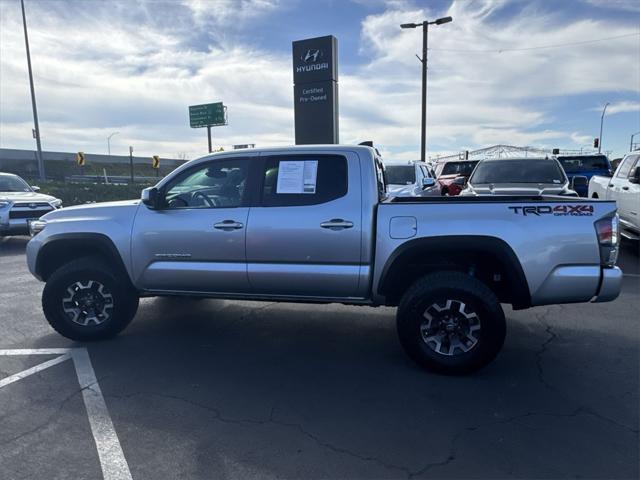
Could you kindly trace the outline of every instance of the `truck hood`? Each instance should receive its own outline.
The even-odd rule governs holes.
[[[42,217],[46,221],[67,220],[81,220],[91,218],[100,218],[118,216],[125,216],[129,213],[133,216],[140,202],[139,200],[126,200],[124,201],[117,201],[87,204],[72,206],[51,212]]]
[[[46,202],[48,203],[57,200],[55,197],[48,195],[36,192],[4,192],[0,191],[0,201],[9,201],[13,203],[25,202],[34,203]]]
[[[575,192],[569,189],[567,185],[549,184],[488,184],[472,185],[470,183],[462,193],[466,195],[510,195],[519,196],[562,195],[575,195]]]

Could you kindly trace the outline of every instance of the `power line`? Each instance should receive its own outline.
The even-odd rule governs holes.
[[[487,49],[485,50],[479,49],[431,48],[428,50],[456,52],[479,53],[498,53],[518,51],[524,51],[559,48],[595,43],[640,35],[640,32],[633,33],[596,39],[575,42],[571,42],[560,44],[547,45],[527,47],[515,48]]]

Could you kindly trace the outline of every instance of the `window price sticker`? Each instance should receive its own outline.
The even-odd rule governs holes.
[[[316,194],[318,160],[310,160],[308,161],[281,161],[279,164],[277,184],[277,194]]]

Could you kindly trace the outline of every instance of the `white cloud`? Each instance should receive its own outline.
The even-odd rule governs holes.
[[[187,105],[222,100],[229,107],[229,126],[213,129],[214,144],[254,143],[264,145],[293,143],[293,94],[289,48],[276,53],[242,42],[237,32],[282,8],[279,2],[263,0],[194,1],[132,4],[131,12],[121,10],[118,3],[70,3],[70,12],[44,11],[56,2],[30,3],[29,8],[43,10],[28,17],[44,149],[106,151],[106,136],[116,129],[122,133],[112,139],[112,151],[125,150],[131,143],[140,154],[170,156],[185,151],[191,158],[206,151],[205,130],[188,128]],[[359,52],[364,64],[351,66],[340,78],[340,111],[341,141],[345,143],[373,140],[390,156],[400,159],[418,158],[420,115],[420,64],[413,55],[421,50],[421,30],[401,30],[398,24],[450,13],[455,22],[430,29],[428,116],[428,143],[443,151],[470,149],[496,143],[554,146],[578,145],[586,135],[554,125],[553,98],[613,91],[620,96],[637,94],[640,70],[628,60],[639,53],[638,36],[559,49],[496,53],[453,52],[445,49],[486,50],[566,43],[594,39],[594,32],[634,33],[634,28],[602,19],[561,19],[522,4],[525,11],[510,20],[495,21],[505,2],[454,2],[448,12],[428,11],[404,2],[389,2],[384,13],[368,16],[362,21]],[[32,148],[31,111],[18,3],[0,2],[0,147]],[[621,101],[609,107],[608,113],[634,105],[639,102]],[[69,29],[69,17],[78,18],[82,28]],[[172,9],[160,15],[156,8]]]

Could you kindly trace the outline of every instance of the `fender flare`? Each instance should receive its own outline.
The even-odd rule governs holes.
[[[90,245],[89,250],[93,250],[105,256],[117,268],[127,275],[127,277],[131,282],[131,278],[120,253],[114,243],[108,236],[98,233],[85,233],[71,232],[51,235],[44,240],[37,253],[35,264],[35,273],[40,278],[44,278],[47,253],[57,247],[65,244],[69,242],[81,242],[85,247]]]
[[[401,272],[409,258],[418,251],[424,252],[427,256],[431,251],[440,254],[454,254],[458,252],[470,252],[490,254],[501,260],[501,264],[512,293],[512,304],[515,309],[527,308],[531,306],[531,296],[529,286],[522,266],[517,256],[511,247],[503,240],[496,237],[473,235],[452,235],[413,239],[400,245],[389,257],[383,268],[378,286],[378,292],[385,297],[393,285],[395,277]]]

